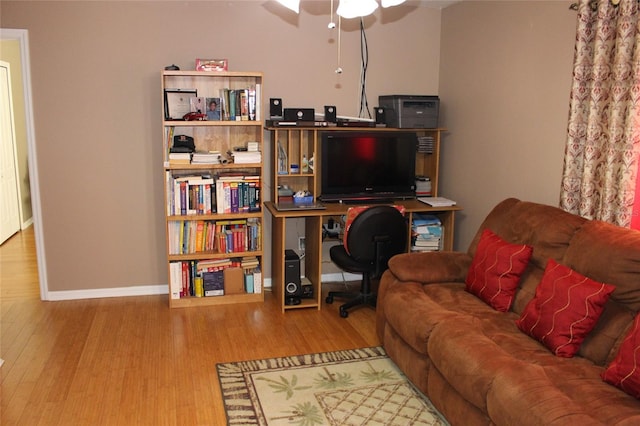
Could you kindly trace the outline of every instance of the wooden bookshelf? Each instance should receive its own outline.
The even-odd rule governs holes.
[[[258,302],[264,301],[263,269],[264,211],[261,194],[264,177],[264,160],[248,163],[236,163],[233,156],[238,148],[247,148],[249,142],[256,144],[262,156],[263,150],[263,120],[261,108],[263,76],[262,72],[229,72],[163,71],[161,77],[163,100],[162,112],[165,191],[166,247],[170,308]],[[204,261],[227,261],[233,262],[232,267],[242,267],[244,292],[231,294],[226,287],[223,295],[205,296],[195,284],[195,278],[205,276],[197,265]],[[207,105],[211,98],[217,98],[221,120],[180,121],[173,113],[179,108],[168,108],[166,94],[184,90],[185,97],[199,96],[201,105]],[[176,164],[170,159],[170,150],[176,135],[183,135],[193,138],[196,152],[210,153],[216,151],[225,162]],[[241,262],[257,257],[259,267],[243,268]],[[239,175],[222,184],[221,175]],[[170,105],[181,105],[184,109],[184,98]],[[244,286],[253,280],[253,292]],[[190,182],[180,188],[180,179]],[[217,192],[220,187],[228,187],[227,191]],[[211,267],[221,269],[230,265]],[[177,274],[178,264],[182,273]]]

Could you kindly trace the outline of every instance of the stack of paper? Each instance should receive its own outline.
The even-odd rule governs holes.
[[[443,197],[419,197],[418,200],[433,207],[441,207],[452,206],[456,205],[456,201],[451,200]]]
[[[443,229],[440,221],[437,216],[431,215],[424,215],[414,214],[412,222],[412,228],[411,251],[437,251],[442,249],[442,241]]]

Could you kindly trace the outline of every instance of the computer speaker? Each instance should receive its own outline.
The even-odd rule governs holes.
[[[337,116],[336,107],[334,106],[324,106],[324,119],[325,121],[334,123],[337,122]]]
[[[282,99],[280,98],[270,98],[270,116],[271,118],[276,117],[282,117],[283,115]]]
[[[303,294],[303,291],[301,283],[300,268],[300,259],[294,250],[287,249],[285,252],[284,294],[285,298],[285,304],[290,305],[295,305],[300,303],[300,299]]]
[[[375,107],[375,123],[378,124],[386,124],[386,118],[385,109],[382,107]]]

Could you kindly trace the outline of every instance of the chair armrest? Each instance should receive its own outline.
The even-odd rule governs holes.
[[[421,283],[454,282],[464,282],[468,272],[472,259],[467,253],[447,251],[448,252],[420,252],[399,254],[391,258],[388,263],[389,269],[396,277],[399,281],[412,281]]]

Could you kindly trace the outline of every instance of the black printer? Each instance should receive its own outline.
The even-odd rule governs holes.
[[[384,115],[387,127],[402,128],[426,128],[430,129],[438,127],[439,103],[439,97],[430,95],[384,95],[379,97],[379,107],[384,108]]]

